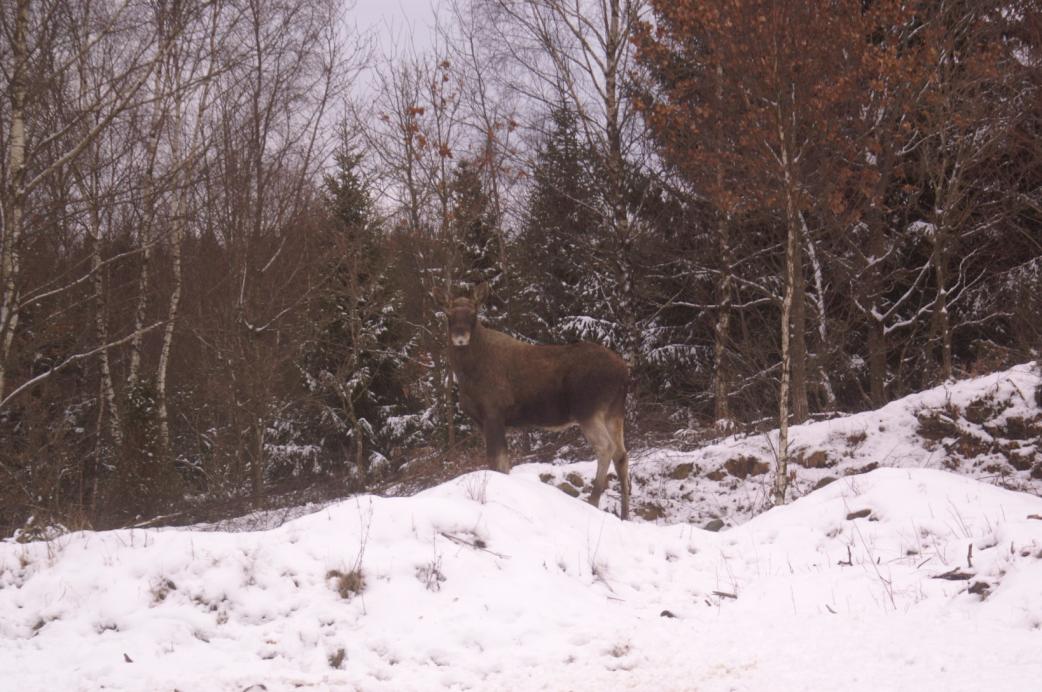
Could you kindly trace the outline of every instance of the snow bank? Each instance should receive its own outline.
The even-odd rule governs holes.
[[[1042,667],[1042,499],[943,471],[924,469],[881,469],[843,479],[726,532],[712,533],[687,525],[623,522],[527,475],[475,472],[411,498],[360,497],[263,532],[140,530],[72,533],[47,542],[0,545],[0,686],[13,690],[208,690],[281,689],[697,690],[1022,690],[1038,688]]]
[[[897,400],[882,409],[790,427],[791,470],[795,475],[790,497],[800,497],[829,482],[881,467],[946,469],[1001,486],[1042,495],[1042,412],[1034,394],[1040,383],[1038,368],[1032,362],[1001,372],[941,386]],[[746,522],[769,505],[771,475],[776,459],[777,430],[762,434],[730,436],[689,453],[669,449],[631,450],[635,513],[642,519],[662,523],[688,522],[704,526],[715,519],[726,526]],[[588,486],[596,468],[593,462],[528,464],[517,467],[514,472],[543,479],[557,486],[570,475],[580,486]],[[617,494],[609,492],[606,506],[617,512]]]

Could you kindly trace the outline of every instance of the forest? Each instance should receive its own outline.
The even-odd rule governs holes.
[[[480,456],[480,440],[455,402],[437,290],[461,293],[489,284],[484,323],[535,343],[594,340],[624,355],[633,373],[627,431],[630,448],[686,430],[702,435],[779,428],[776,501],[783,501],[788,425],[871,408],[961,375],[984,373],[1039,358],[1042,340],[1042,7],[1032,0],[589,0],[444,0],[437,8],[430,45],[381,45],[339,0],[0,0],[0,536],[38,526],[118,527],[230,500],[262,507],[289,489],[320,488],[343,495]],[[514,457],[545,439],[536,435],[514,438]]]

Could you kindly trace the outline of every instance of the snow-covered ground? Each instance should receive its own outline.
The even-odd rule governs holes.
[[[402,690],[459,689],[492,690],[1037,690],[1042,672],[1042,497],[973,478],[975,456],[952,471],[926,447],[970,449],[957,430],[951,440],[913,440],[917,412],[945,405],[956,425],[977,425],[957,414],[988,393],[1001,400],[1036,377],[1025,368],[951,387],[950,401],[932,391],[874,413],[800,427],[796,443],[838,458],[832,467],[798,470],[799,499],[716,533],[688,523],[622,522],[538,478],[585,468],[521,467],[509,475],[475,472],[409,498],[358,497],[264,531],[154,529],[72,533],[41,543],[0,543],[0,690],[282,690],[287,689]],[[668,461],[664,452],[636,457],[633,472],[649,479],[634,490],[641,498],[654,487],[671,494],[660,503],[668,512],[681,483],[703,494],[716,487],[719,497],[687,499],[730,510],[755,499],[755,476],[697,480],[759,441],[732,439]],[[906,466],[846,475],[843,469],[900,461]],[[1039,412],[1027,387],[1019,411],[1029,420]],[[1030,468],[1005,478],[1031,486]],[[827,471],[837,480],[804,494]],[[992,421],[978,432],[1006,441]],[[848,440],[851,430],[867,433],[857,445]],[[700,467],[680,475],[675,468],[687,462]],[[950,430],[927,420],[925,432]]]
[[[790,427],[791,473],[796,474],[790,493],[798,498],[833,480],[883,467],[946,469],[1004,487],[1042,495],[1042,410],[1034,396],[1041,379],[1035,364],[1025,364],[1000,372],[941,386],[897,400],[878,410]],[[636,450],[631,453],[636,513],[641,519],[663,523],[692,522],[702,527],[717,519],[725,526],[741,524],[768,506],[777,439],[777,430],[764,434],[730,436],[689,452],[666,449]],[[559,462],[552,464],[522,464],[513,472],[539,477],[545,482],[588,495],[596,462]],[[609,493],[607,505],[617,511],[617,495]]]

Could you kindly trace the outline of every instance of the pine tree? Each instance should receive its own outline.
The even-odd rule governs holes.
[[[477,168],[469,162],[462,162],[455,171],[451,189],[451,213],[453,228],[452,236],[456,242],[459,261],[457,280],[466,287],[472,288],[482,283],[488,284],[490,291],[484,312],[484,319],[494,325],[501,325],[505,316],[504,306],[505,290],[499,247],[497,228],[498,223],[491,200],[484,186]]]
[[[317,337],[305,356],[305,377],[320,406],[319,428],[326,454],[349,450],[352,458],[348,467],[363,484],[374,470],[373,464],[383,465],[390,442],[387,419],[399,412],[402,403],[400,382],[407,331],[399,318],[401,297],[387,274],[388,249],[375,212],[370,190],[360,168],[364,156],[345,141],[335,156],[336,170],[324,179],[333,253],[329,286],[318,299],[316,320],[319,326]]]
[[[597,192],[593,174],[595,158],[592,151],[580,139],[576,114],[565,105],[551,111],[549,132],[537,155],[532,171],[533,187],[528,197],[523,224],[512,252],[520,267],[519,275],[526,278],[518,293],[519,310],[518,327],[522,333],[537,340],[556,341],[603,337],[607,322],[599,288],[608,278],[591,261],[596,245],[596,231],[601,221],[597,208]]]

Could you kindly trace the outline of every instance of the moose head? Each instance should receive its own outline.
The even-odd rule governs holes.
[[[470,343],[472,335],[477,327],[478,312],[488,295],[488,283],[482,283],[475,288],[471,295],[450,299],[447,295],[438,293],[446,313],[450,342],[453,347],[460,348],[467,347]]]

